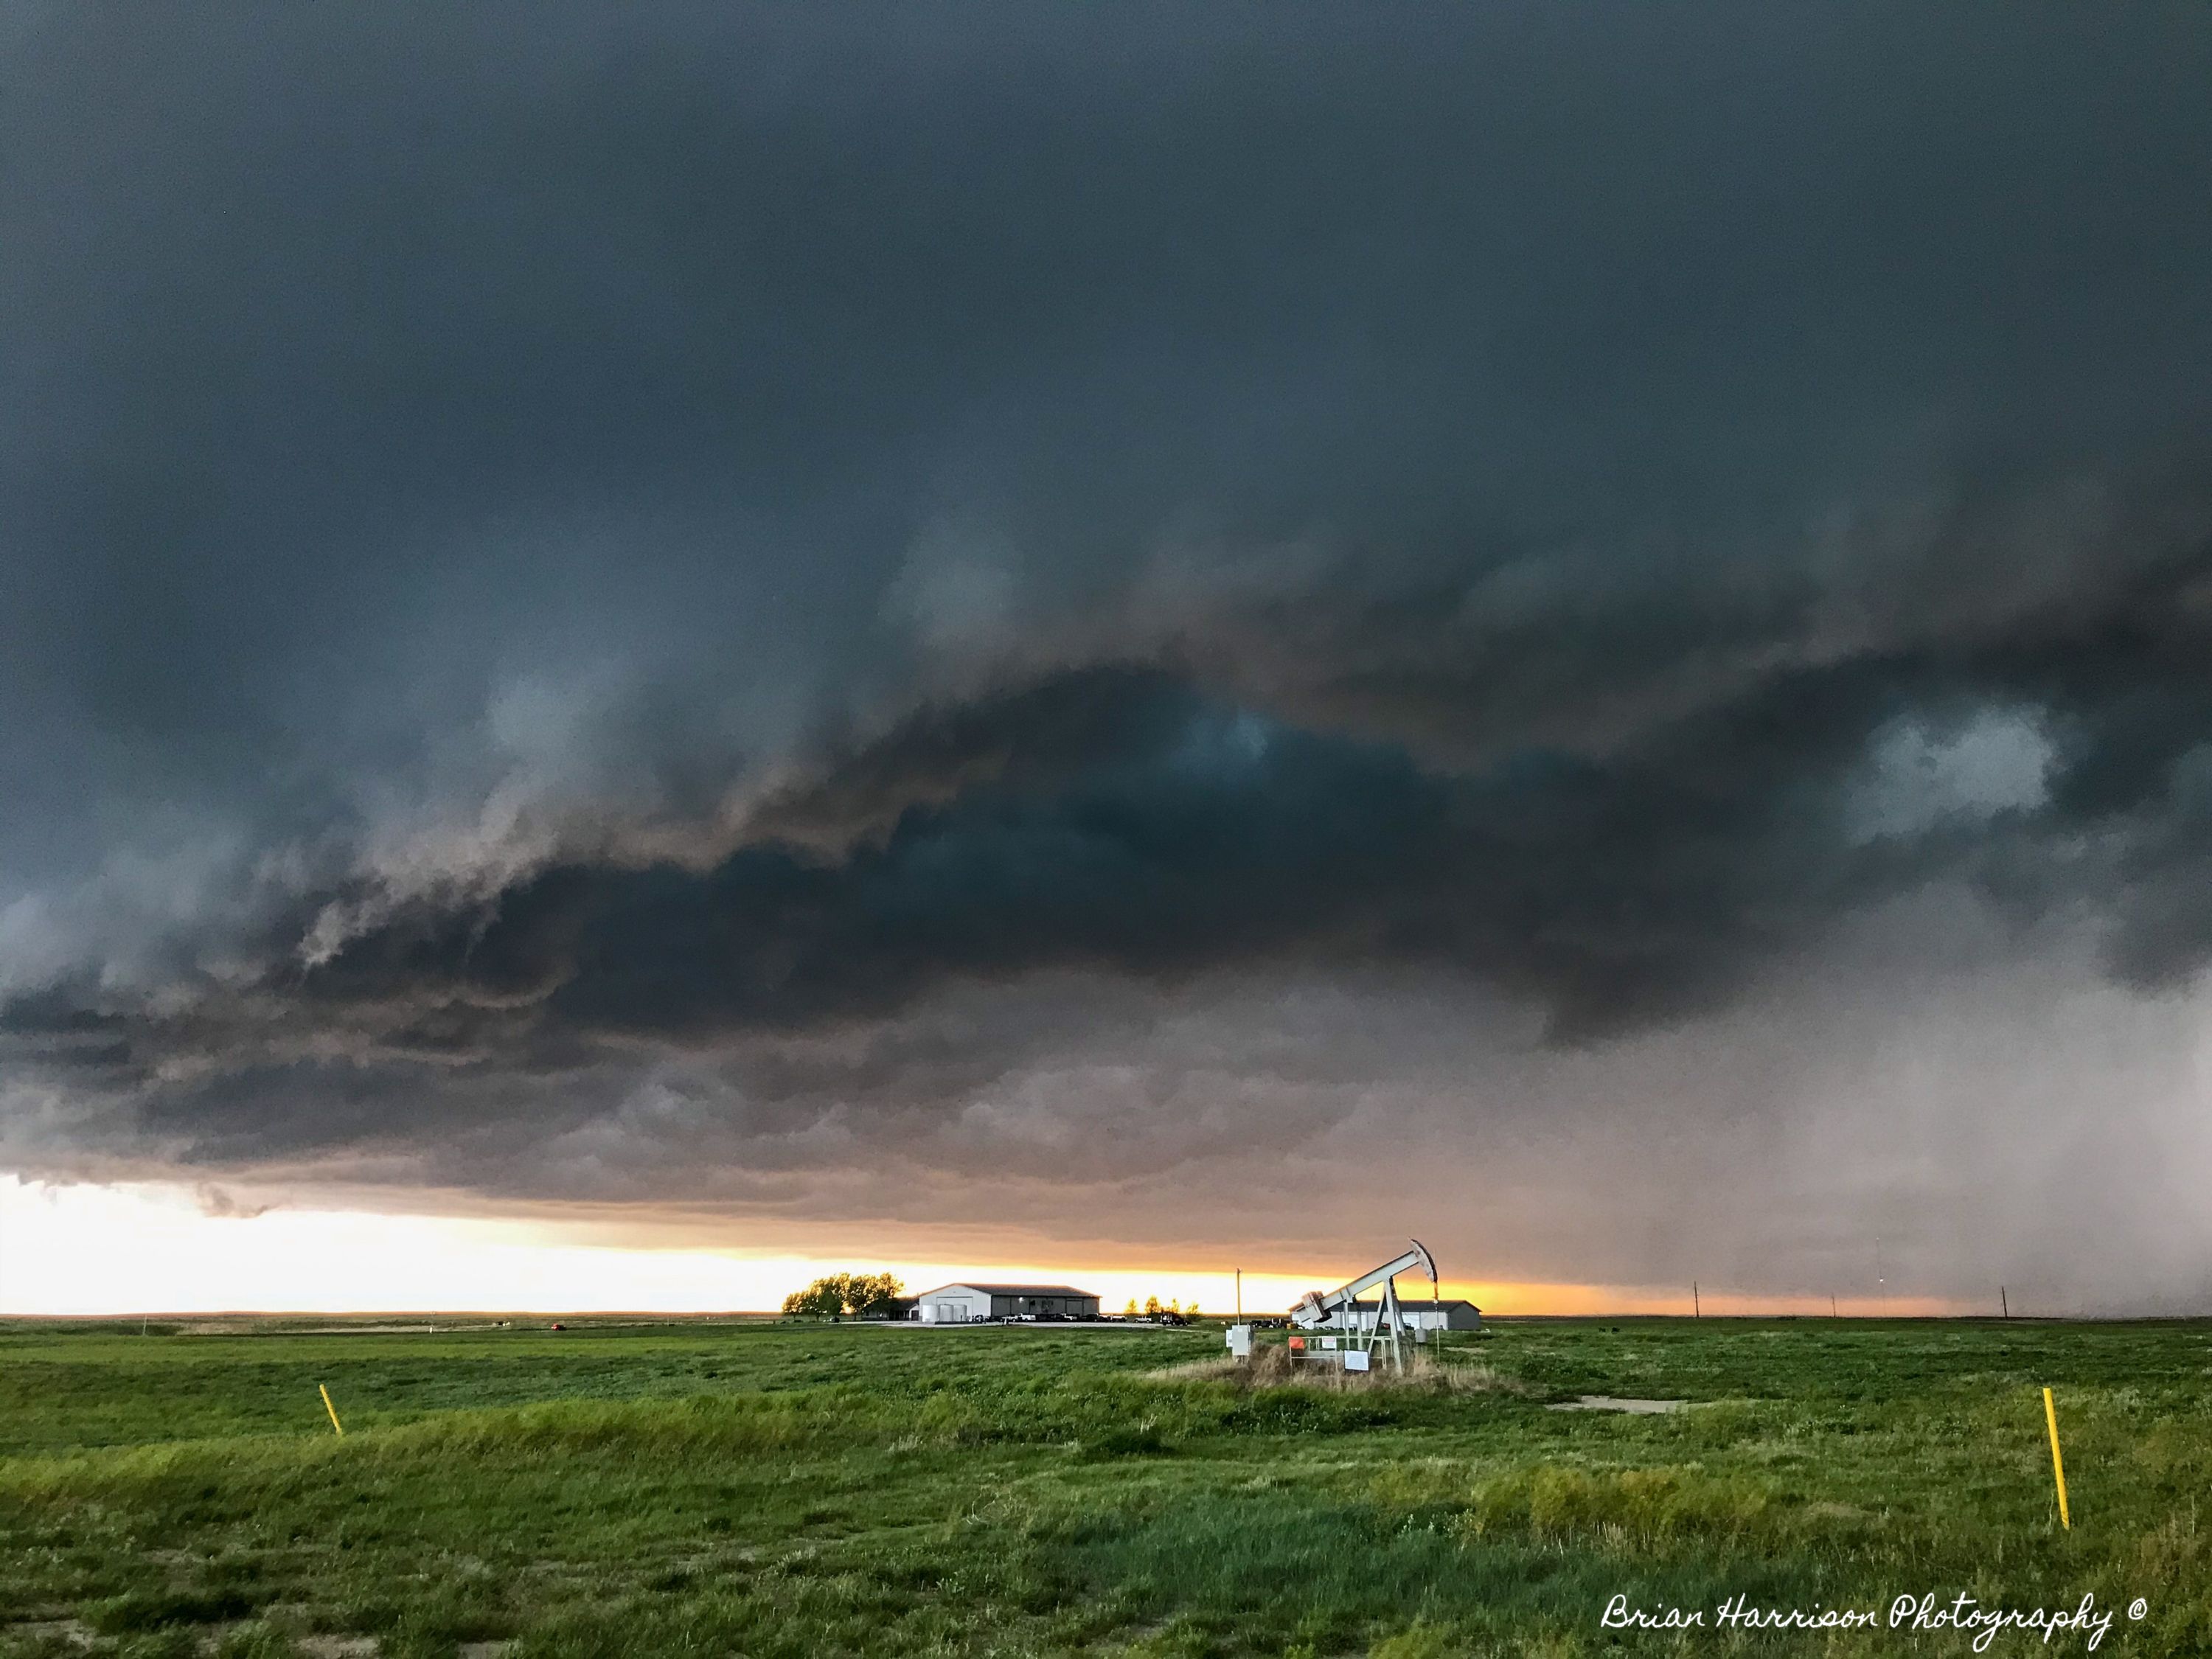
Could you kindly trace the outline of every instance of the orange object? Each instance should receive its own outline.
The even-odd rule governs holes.
[[[1288,1339],[1288,1348],[1296,1351],[1302,1351],[1304,1346],[1304,1339],[1301,1336],[1293,1335]]]

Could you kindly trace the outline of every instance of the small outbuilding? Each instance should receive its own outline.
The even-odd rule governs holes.
[[[1407,1330],[1477,1331],[1482,1328],[1479,1307],[1464,1299],[1427,1300],[1401,1298],[1398,1304]],[[1358,1304],[1335,1310],[1320,1328],[1324,1330],[1373,1331],[1382,1310],[1378,1304]]]
[[[1007,1318],[1094,1319],[1099,1316],[1099,1297],[1071,1286],[1054,1285],[954,1284],[926,1291],[917,1297],[915,1317],[926,1323],[967,1323]]]

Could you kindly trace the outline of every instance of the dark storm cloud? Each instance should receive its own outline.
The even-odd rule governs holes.
[[[1701,1031],[1719,1034],[1836,940],[1936,890],[1997,921],[1984,972],[2058,957],[2143,997],[2185,995],[2212,947],[2212,25],[2189,7],[2085,18],[1968,9],[1499,8],[1477,12],[765,10],[11,10],[0,103],[0,1132],[20,1167],[351,1167],[515,1196],[723,1196],[804,1210],[809,1169],[897,1164],[952,1216],[975,1123],[1115,1169],[1323,1140],[1368,1097],[1442,1098],[1395,1007],[1480,1029],[1443,1069],[1474,1078]],[[1263,1035],[1268,986],[1387,985],[1287,1059]],[[1775,1072],[1768,1109],[1813,1112],[1819,1078]]]
[[[1086,968],[1171,979],[1228,963],[1278,958],[1434,959],[1553,1003],[1569,1023],[1612,1024],[1694,1000],[1771,939],[1831,913],[1856,885],[1917,866],[1887,848],[1847,846],[1831,779],[1898,696],[1857,670],[1820,674],[1674,738],[1703,775],[1691,781],[1631,758],[1601,765],[1557,752],[1524,751],[1471,777],[1424,773],[1399,750],[1301,732],[1195,696],[1161,674],[1094,672],[962,710],[951,731],[922,720],[861,753],[782,814],[807,822],[896,776],[912,792],[880,834],[829,856],[776,841],[748,843],[706,870],[555,863],[477,907],[415,907],[345,944],[299,976],[304,995],[341,1001],[428,1000],[497,1009],[530,1001],[560,1025],[692,1038],[889,1014],[951,975],[1003,978],[1047,968]],[[1051,743],[1069,703],[1081,703],[1096,751]]]

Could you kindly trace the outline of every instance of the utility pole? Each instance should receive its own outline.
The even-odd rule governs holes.
[[[1235,1292],[1236,1323],[1243,1323],[1241,1297],[1241,1267],[1234,1269],[1236,1287]]]
[[[1832,1311],[1832,1318],[1839,1316],[1837,1308],[1837,1300],[1832,1291],[1831,1296]]]
[[[1701,1307],[1699,1300],[1698,1283],[1693,1279],[1693,1318],[1701,1318]]]
[[[2008,1321],[2009,1317],[2008,1310],[2008,1302],[2007,1298],[2005,1287],[2001,1284],[2000,1287],[2001,1303],[2001,1317]]]

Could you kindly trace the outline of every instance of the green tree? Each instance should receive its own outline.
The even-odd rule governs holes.
[[[887,1273],[840,1273],[824,1276],[787,1297],[781,1307],[785,1316],[829,1318],[888,1315],[902,1292],[902,1285],[896,1276]]]
[[[845,1310],[856,1316],[888,1316],[902,1293],[902,1285],[896,1277],[888,1273],[846,1275],[844,1287]]]
[[[804,1289],[787,1296],[782,1304],[782,1313],[787,1316],[836,1317],[842,1313],[843,1303],[842,1291],[835,1277],[817,1279]]]

